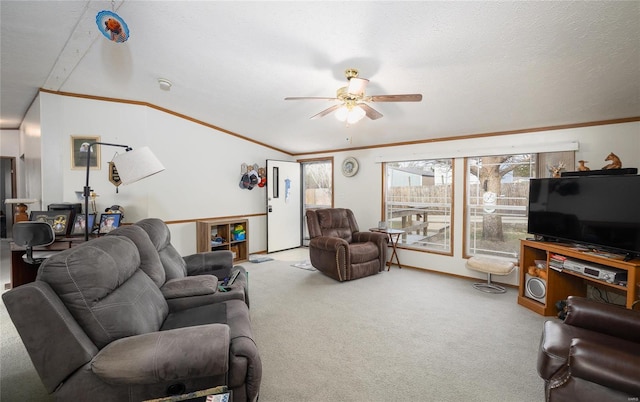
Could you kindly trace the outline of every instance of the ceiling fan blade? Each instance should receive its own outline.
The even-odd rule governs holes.
[[[383,115],[368,105],[364,103],[359,103],[358,106],[360,106],[365,112],[367,117],[368,117],[373,120],[379,119],[379,118],[383,117]]]
[[[336,110],[342,106],[342,104],[336,104],[338,105],[334,105],[326,109],[311,117],[310,119],[314,119],[323,117],[327,115]]]
[[[283,99],[286,100],[322,100],[337,101],[338,99],[334,97],[287,97]]]
[[[348,88],[347,90],[348,94],[356,95],[360,95],[364,94],[365,89],[370,80],[367,79],[355,77],[354,77],[349,79],[349,83]]]
[[[368,97],[366,101],[379,102],[418,102],[422,100],[422,94],[402,94],[400,95],[379,95]]]

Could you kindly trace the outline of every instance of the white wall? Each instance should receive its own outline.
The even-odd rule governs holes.
[[[97,200],[98,214],[115,203],[124,207],[126,222],[133,222],[148,217],[154,217],[169,221],[182,221],[231,216],[248,216],[250,229],[250,252],[266,250],[265,211],[266,189],[257,187],[250,191],[239,188],[241,163],[256,163],[264,167],[266,159],[293,160],[291,156],[146,106],[62,96],[41,92],[42,143],[43,206],[53,203],[78,202],[75,191],[82,191],[85,182],[86,170],[71,170],[71,136],[100,136],[101,142],[129,145],[133,148],[148,146],[163,164],[167,170],[136,183],[116,187],[109,182],[107,164],[118,153],[125,152],[122,148],[101,146],[101,169],[90,171],[90,185],[99,196]],[[171,224],[172,242],[179,252],[185,255],[196,251],[195,222]]]
[[[123,205],[127,223],[147,217],[155,217],[168,221],[185,221],[230,216],[248,216],[250,229],[250,252],[266,251],[265,189],[257,187],[251,191],[239,189],[240,166],[243,162],[263,164],[266,159],[295,160],[291,156],[148,107],[40,93],[40,102],[34,103],[36,111],[30,111],[29,116],[39,113],[42,127],[42,205],[63,202],[78,202],[74,191],[82,191],[86,172],[71,169],[70,136],[75,135],[99,135],[103,142],[121,143],[134,147],[149,146],[167,168],[164,172],[128,186],[120,186],[119,194],[108,180],[106,165],[121,148],[102,147],[102,169],[91,171],[91,188],[100,195],[97,201],[98,212],[113,204]],[[399,250],[400,262],[409,266],[465,276],[482,278],[480,274],[466,269],[462,247],[464,204],[464,156],[476,156],[496,151],[507,154],[509,150],[576,141],[580,144],[575,160],[584,159],[592,169],[598,169],[606,164],[603,159],[610,152],[616,153],[622,160],[625,167],[640,167],[640,122],[629,123],[480,138],[307,155],[303,158],[335,157],[334,201],[336,207],[347,207],[353,210],[361,228],[375,227],[382,216],[382,160],[454,157],[454,184],[453,257],[408,250]],[[176,223],[171,224],[172,242],[182,255],[195,252],[195,222]],[[347,178],[339,173],[342,161],[349,156],[357,157],[360,167],[358,174]],[[35,144],[38,118],[30,118],[23,131],[25,135],[32,133],[25,146],[40,148]],[[25,154],[40,157],[40,150],[25,149]],[[506,278],[505,283],[517,284],[516,273]],[[19,195],[37,198],[28,193]]]
[[[20,130],[6,130],[2,129],[4,130],[0,130],[0,156],[7,157],[13,157],[17,159],[19,157],[20,135]]]
[[[640,122],[628,123],[549,131],[503,136],[428,143],[391,147],[309,155],[304,158],[334,156],[336,170],[334,188],[335,206],[349,208],[353,210],[361,229],[375,227],[382,218],[382,167],[381,160],[407,160],[425,158],[437,158],[454,157],[454,177],[453,256],[448,256],[408,250],[398,250],[401,263],[413,267],[439,271],[462,276],[485,278],[482,274],[466,269],[463,256],[464,176],[464,156],[477,156],[495,151],[507,154],[509,149],[520,149],[529,145],[533,148],[577,141],[580,149],[576,152],[576,160],[584,159],[590,162],[586,165],[594,169],[599,169],[608,163],[603,160],[612,151],[621,158],[624,167],[640,167]],[[339,173],[342,162],[348,156],[355,157],[359,162],[360,170],[354,177],[346,177]],[[519,279],[514,271],[509,277],[494,277],[494,280],[516,285]]]
[[[36,100],[27,114],[19,130],[0,130],[0,155],[4,157],[14,157],[16,160],[16,176],[17,198],[30,198],[40,200],[42,192],[42,182],[40,169],[41,165],[40,124],[39,104]],[[40,208],[40,203],[29,204],[29,209]],[[24,170],[29,170],[30,174],[26,175]]]

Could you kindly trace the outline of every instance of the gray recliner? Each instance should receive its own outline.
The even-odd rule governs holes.
[[[230,300],[171,312],[159,288],[141,268],[140,256],[136,245],[125,236],[105,236],[56,254],[45,261],[40,268],[36,281],[17,287],[2,295],[9,314],[47,391],[60,401],[96,399],[103,401],[139,401],[226,385],[233,391],[233,401],[257,401],[262,371],[260,357],[252,336],[248,306],[242,300]]]
[[[227,250],[203,252],[182,257],[171,243],[171,233],[165,222],[157,218],[147,218],[133,224],[142,228],[146,233],[159,254],[161,262],[165,270],[166,280],[206,274],[215,276],[220,280],[231,276],[232,270],[239,270],[240,274],[231,287],[233,291],[238,288],[243,289],[244,300],[249,307],[248,279],[246,271],[243,266],[233,266],[233,254]]]
[[[139,226],[133,225],[126,225],[111,231],[107,236],[123,236],[132,240],[138,249],[141,260],[141,268],[153,281],[158,287],[167,301],[170,312],[233,299],[245,300],[245,290],[242,286],[236,285],[229,288],[224,288],[219,285],[219,280],[215,275],[204,274],[192,276],[179,276],[168,280],[166,273],[157,250],[145,230]],[[210,255],[210,260],[220,256],[223,265],[227,262],[226,255],[221,253]]]

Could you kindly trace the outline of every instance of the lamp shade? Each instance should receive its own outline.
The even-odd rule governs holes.
[[[165,168],[155,156],[148,147],[141,147],[118,155],[112,160],[118,172],[118,174],[123,184],[127,184],[135,182],[144,178],[163,171]]]

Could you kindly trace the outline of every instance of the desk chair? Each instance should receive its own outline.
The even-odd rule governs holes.
[[[47,222],[35,221],[24,221],[13,224],[13,240],[16,245],[26,248],[26,252],[22,257],[27,264],[38,265],[47,258],[58,251],[50,251],[46,250],[33,252],[33,247],[40,246],[46,246],[52,244],[55,240],[55,234],[51,225]]]

